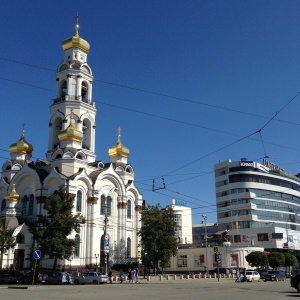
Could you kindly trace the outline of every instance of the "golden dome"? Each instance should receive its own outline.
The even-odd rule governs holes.
[[[8,194],[5,198],[5,200],[14,201],[18,201],[19,199],[19,195],[16,191],[15,188],[15,184],[13,184],[13,188],[10,194]]]
[[[130,152],[128,148],[122,145],[121,140],[120,141],[121,133],[120,135],[121,128],[119,128],[118,131],[118,140],[116,144],[108,150],[109,157],[116,157],[118,156],[128,158]]]
[[[65,130],[61,130],[58,136],[59,142],[68,140],[75,141],[81,143],[81,142],[83,138],[83,133],[75,128],[75,125],[73,119],[73,112],[71,112],[71,115],[70,124]]]
[[[22,135],[19,141],[10,145],[10,153],[19,153],[28,154],[32,154],[33,150],[33,146],[25,140],[25,131],[23,128],[22,133]]]
[[[62,44],[63,50],[65,51],[72,48],[77,48],[87,53],[88,53],[90,48],[90,44],[87,41],[80,37],[78,31],[79,27],[78,20],[79,16],[77,15],[76,19],[75,32],[73,36],[64,40]]]

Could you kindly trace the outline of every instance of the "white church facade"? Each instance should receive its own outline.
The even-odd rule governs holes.
[[[64,186],[67,193],[74,201],[74,214],[79,213],[86,219],[86,223],[82,226],[79,234],[75,233],[68,238],[75,239],[79,242],[72,257],[72,261],[62,260],[57,263],[61,265],[83,266],[90,265],[103,265],[106,254],[109,266],[118,263],[126,263],[136,258],[136,250],[139,244],[139,238],[137,234],[141,226],[140,213],[143,203],[142,197],[134,182],[134,169],[128,162],[130,150],[121,143],[121,133],[119,128],[117,143],[108,150],[109,162],[96,161],[96,116],[97,110],[95,104],[92,100],[93,76],[92,70],[87,61],[90,46],[88,42],[79,36],[79,27],[77,18],[74,35],[63,41],[62,45],[64,53],[64,57],[56,72],[56,96],[50,106],[49,137],[48,147],[45,160],[32,161],[33,146],[26,141],[24,129],[19,140],[10,146],[10,159],[3,164],[2,169],[0,187],[0,220],[7,228],[12,230],[17,242],[16,246],[3,255],[0,268],[5,268],[13,265],[17,268],[29,268],[31,263],[28,259],[36,245],[29,230],[28,224],[35,221],[38,214],[47,214],[43,207],[45,199],[56,191],[59,186]],[[47,258],[41,260],[41,267],[52,267],[52,259]],[[106,237],[109,247],[104,251],[104,241]]]

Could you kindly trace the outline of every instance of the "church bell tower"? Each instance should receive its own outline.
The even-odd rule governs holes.
[[[76,159],[76,153],[80,153],[79,158],[87,162],[94,162],[96,159],[95,149],[96,109],[95,104],[92,100],[92,94],[93,76],[92,71],[87,62],[87,57],[89,52],[90,46],[88,42],[79,36],[79,31],[78,14],[76,18],[75,32],[73,36],[64,40],[62,44],[64,55],[64,59],[57,69],[56,76],[56,97],[53,101],[50,107],[49,135],[48,150],[46,154],[48,161],[73,157]]]

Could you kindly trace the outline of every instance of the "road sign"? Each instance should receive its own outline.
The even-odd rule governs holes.
[[[104,240],[104,251],[105,253],[109,253],[109,241],[108,240]]]
[[[33,254],[34,259],[36,259],[36,260],[41,258],[41,251],[39,250],[35,250]]]

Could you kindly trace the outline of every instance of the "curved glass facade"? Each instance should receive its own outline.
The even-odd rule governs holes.
[[[259,163],[251,161],[225,161],[215,165],[216,196],[219,230],[229,229],[230,230],[241,230],[243,229],[251,235],[251,229],[274,227],[281,228],[288,232],[288,230],[299,231],[300,238],[300,178],[287,173],[281,169],[273,169]]]

